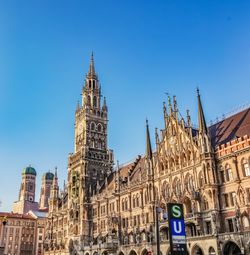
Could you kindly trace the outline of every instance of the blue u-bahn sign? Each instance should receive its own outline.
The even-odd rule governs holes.
[[[170,247],[171,255],[186,255],[187,253],[186,241],[185,226],[183,212],[183,206],[182,204],[174,203],[169,203],[168,205],[167,203],[168,215],[169,227]]]

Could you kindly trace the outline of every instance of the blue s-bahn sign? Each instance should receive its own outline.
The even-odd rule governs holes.
[[[168,204],[167,205],[168,211],[169,231],[170,241],[170,245],[171,255],[186,255],[187,253],[186,241],[185,226],[183,212],[183,205],[181,204],[174,203],[170,203]]]

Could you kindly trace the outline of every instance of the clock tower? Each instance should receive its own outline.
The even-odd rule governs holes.
[[[112,172],[113,160],[113,152],[108,149],[107,138],[108,118],[107,120],[108,111],[105,96],[102,101],[101,89],[98,77],[95,71],[93,54],[92,53],[90,63],[89,70],[86,76],[84,85],[82,89],[82,103],[78,103],[75,114],[75,130],[74,153],[69,155],[68,164],[68,197],[69,201],[68,205],[69,219],[69,233],[71,240],[75,241],[78,240],[88,244],[90,235],[91,221],[91,212],[90,199],[92,195],[98,193],[100,188],[109,174]]]

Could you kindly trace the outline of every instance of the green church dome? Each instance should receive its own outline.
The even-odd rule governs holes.
[[[25,167],[22,172],[23,175],[30,174],[31,175],[35,175],[36,177],[36,171],[33,167],[29,166],[27,167]]]
[[[45,178],[47,180],[53,180],[54,176],[54,174],[50,172],[46,172],[43,176],[43,178]]]

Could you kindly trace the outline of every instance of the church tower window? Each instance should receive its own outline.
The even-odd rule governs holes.
[[[95,95],[93,98],[93,107],[97,108],[95,107],[97,107],[97,100]]]

